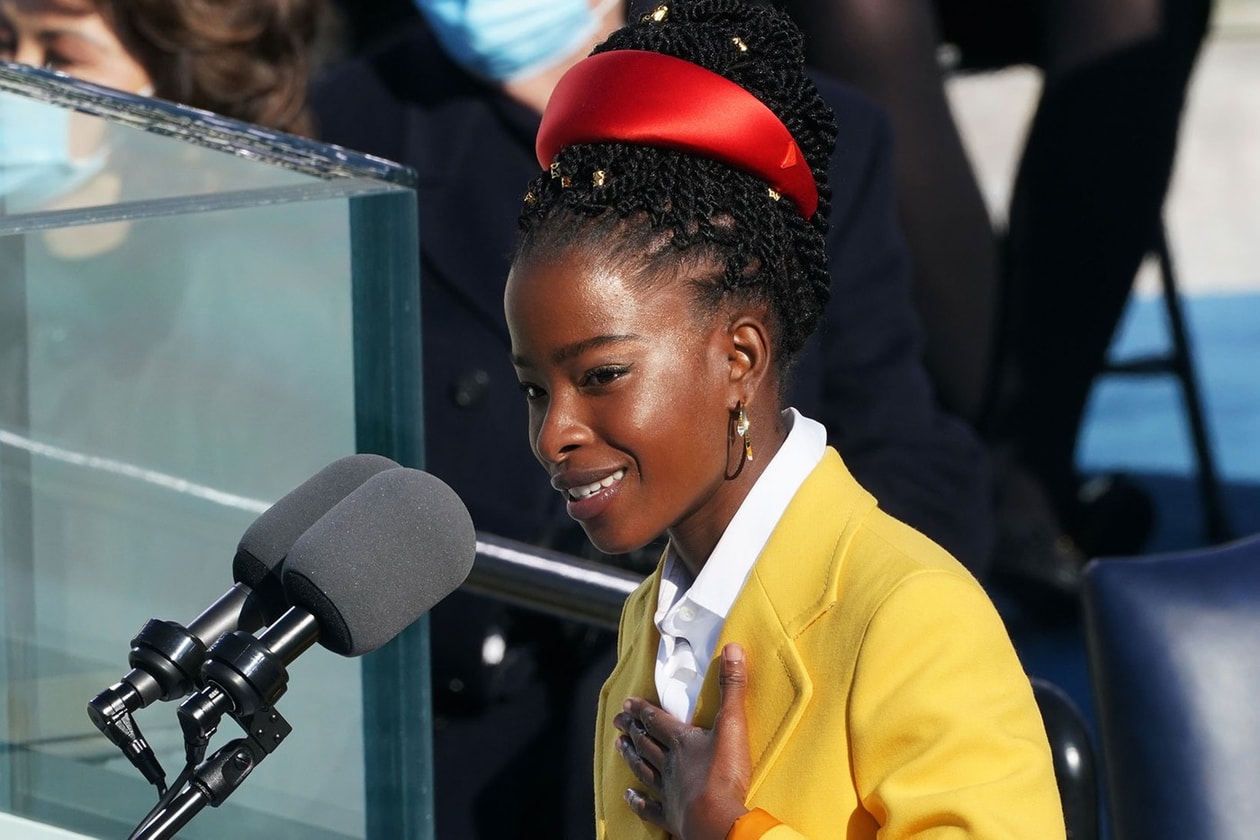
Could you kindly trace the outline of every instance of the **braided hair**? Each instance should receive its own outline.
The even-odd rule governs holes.
[[[575,247],[600,247],[610,260],[639,259],[645,268],[693,270],[700,265],[719,265],[719,275],[694,282],[700,304],[714,311],[725,301],[761,304],[769,314],[781,382],[785,384],[792,364],[816,325],[830,294],[825,244],[830,195],[826,174],[836,132],[833,114],[804,73],[803,38],[791,19],[780,10],[737,0],[674,0],[613,33],[594,53],[631,49],[656,52],[687,60],[735,82],[767,106],[786,126],[809,164],[819,195],[818,209],[808,221],[789,200],[779,198],[761,179],[705,157],[651,146],[612,142],[564,146],[549,169],[532,181],[523,204],[516,258],[524,261],[531,253]]]

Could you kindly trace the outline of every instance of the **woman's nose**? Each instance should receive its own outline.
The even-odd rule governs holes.
[[[46,49],[37,41],[32,39],[18,39],[12,60],[15,63],[38,67],[44,67],[48,62]]]
[[[557,397],[553,396],[539,422],[534,438],[535,455],[545,463],[560,463],[574,450],[589,442],[592,438],[590,427],[575,399],[567,397]]]

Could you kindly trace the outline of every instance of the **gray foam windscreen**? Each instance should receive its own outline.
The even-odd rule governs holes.
[[[384,645],[463,583],[471,570],[476,550],[475,528],[464,504],[449,486],[424,471],[399,467],[374,475],[339,502],[297,540],[284,563],[283,585],[290,604],[310,611],[320,623],[320,645],[346,656],[360,656]]]
[[[233,561],[233,577],[235,582],[245,584],[260,594],[269,614],[269,620],[274,620],[288,605],[281,586],[280,565],[298,538],[336,504],[374,475],[400,466],[395,462],[382,456],[371,454],[357,454],[338,459],[326,466],[276,502],[259,516],[246,530],[240,540]]]

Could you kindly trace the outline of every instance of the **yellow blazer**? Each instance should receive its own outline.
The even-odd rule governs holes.
[[[926,537],[882,512],[871,495],[860,487],[831,448],[794,497],[753,568],[726,621],[717,647],[734,640],[745,646],[750,674],[746,708],[753,773],[746,806],[763,808],[784,823],[765,838],[963,838],[1062,839],[1066,834],[1045,731],[1032,691],[1001,620],[983,589],[961,565]],[[614,748],[613,718],[627,696],[641,696],[659,704],[653,673],[659,638],[654,623],[660,568],[627,601],[620,624],[617,665],[602,689],[597,717],[594,773],[598,838],[663,838],[665,833],[638,820],[624,803],[623,791],[638,784]],[[716,657],[707,673],[693,723],[710,728],[718,702]]]

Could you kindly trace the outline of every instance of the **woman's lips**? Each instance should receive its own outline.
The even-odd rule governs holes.
[[[600,516],[615,497],[620,488],[620,483],[625,475],[624,467],[600,480],[566,490],[565,495],[567,502],[566,508],[569,516],[578,521],[587,521]]]
[[[625,469],[622,468],[600,480],[581,486],[569,488],[566,493],[570,500],[581,500],[611,486],[625,477]]]

